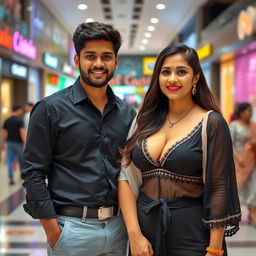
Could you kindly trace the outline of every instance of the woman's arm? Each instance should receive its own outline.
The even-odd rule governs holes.
[[[123,216],[127,230],[128,236],[129,236],[130,246],[132,256],[152,256],[153,254],[153,250],[150,243],[149,242],[143,235],[140,228],[138,220],[137,212],[136,199],[133,193],[129,184],[126,180],[121,180],[119,181],[118,182],[118,193],[119,203]]]
[[[223,247],[224,230],[224,228],[222,227],[218,228],[212,228],[210,231],[210,240],[209,247],[218,250],[223,250],[222,245]],[[216,254],[209,252],[207,252],[206,256],[216,256]]]

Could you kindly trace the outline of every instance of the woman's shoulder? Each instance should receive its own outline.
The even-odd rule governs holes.
[[[228,127],[227,121],[225,119],[220,112],[219,114],[218,112],[213,110],[213,111],[210,112],[208,119],[208,127],[215,128],[217,129],[220,128]]]

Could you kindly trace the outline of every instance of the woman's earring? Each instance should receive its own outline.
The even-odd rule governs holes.
[[[197,90],[196,89],[196,84],[193,85],[192,94],[195,95]]]

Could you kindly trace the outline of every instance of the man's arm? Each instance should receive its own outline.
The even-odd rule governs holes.
[[[2,131],[2,149],[4,150],[5,149],[5,145],[7,137],[7,133],[8,133],[6,129],[3,128]]]
[[[24,127],[19,129],[20,134],[23,144],[27,143],[26,142],[26,131]]]

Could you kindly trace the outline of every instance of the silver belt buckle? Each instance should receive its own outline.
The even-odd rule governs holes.
[[[100,207],[98,210],[98,219],[101,220],[102,220],[113,217],[113,206],[107,207],[103,206],[104,207]]]

